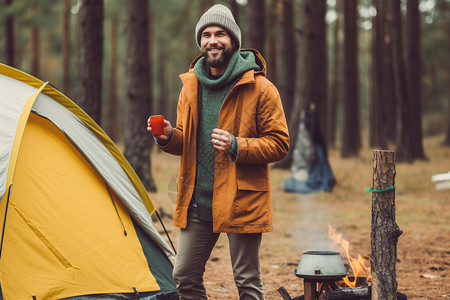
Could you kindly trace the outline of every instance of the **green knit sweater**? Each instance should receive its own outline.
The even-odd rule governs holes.
[[[255,57],[253,53],[248,51],[236,51],[231,58],[227,68],[222,76],[215,78],[211,76],[204,58],[199,59],[194,67],[194,71],[199,81],[199,91],[198,95],[199,107],[199,117],[197,137],[196,170],[196,175],[195,186],[192,204],[197,206],[199,219],[203,221],[212,221],[212,209],[214,178],[215,162],[215,150],[211,143],[212,130],[218,126],[219,115],[222,104],[234,85],[245,72],[252,69],[257,70],[261,70],[255,61]],[[234,136],[232,151],[237,152],[237,143]]]

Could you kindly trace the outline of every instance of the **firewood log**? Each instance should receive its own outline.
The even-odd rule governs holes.
[[[336,289],[328,292],[328,299],[331,300],[370,300],[369,287],[347,287],[349,288]],[[407,300],[407,296],[403,293],[397,292],[397,300]],[[304,295],[302,295],[291,299],[294,300],[305,300]]]

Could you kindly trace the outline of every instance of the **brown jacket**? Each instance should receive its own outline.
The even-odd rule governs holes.
[[[255,54],[257,62],[263,70],[257,72],[253,70],[247,71],[232,89],[224,101],[220,112],[218,128],[228,131],[236,137],[238,144],[238,154],[237,159],[234,163],[228,153],[216,152],[212,214],[214,232],[241,233],[252,233],[267,232],[272,230],[272,207],[268,164],[279,160],[287,155],[289,146],[289,134],[279,94],[275,86],[265,78],[266,69],[264,58],[255,50],[251,50]],[[174,225],[181,228],[185,228],[187,223],[187,212],[193,194],[196,170],[196,146],[198,119],[198,80],[192,68],[199,57],[192,64],[188,73],[180,75],[183,85],[179,98],[177,110],[177,123],[170,142],[161,149],[175,155],[181,155],[176,208],[174,219]]]

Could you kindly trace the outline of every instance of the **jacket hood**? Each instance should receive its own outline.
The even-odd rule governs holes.
[[[243,48],[238,51],[244,52],[248,51],[253,53],[255,57],[255,61],[259,67],[260,69],[260,71],[255,71],[255,75],[263,75],[265,78],[266,74],[266,64],[265,60],[261,54],[255,49],[247,48]],[[200,55],[195,58],[191,64],[190,63],[189,69],[193,69],[198,60],[204,56],[200,54]]]

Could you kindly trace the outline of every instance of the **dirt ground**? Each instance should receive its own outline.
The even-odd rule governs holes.
[[[323,193],[306,195],[285,193],[282,187],[283,181],[290,177],[290,170],[271,169],[271,178],[274,215],[274,230],[263,235],[260,257],[266,299],[282,300],[277,288],[284,286],[292,298],[303,294],[303,281],[293,274],[305,250],[330,249],[331,241],[328,237],[328,224],[336,229],[350,244],[350,255],[370,255],[370,236],[372,195],[363,190],[372,186],[373,167],[371,149],[363,149],[358,158],[342,159],[337,150],[330,149],[329,158],[330,164],[338,183],[331,193]],[[409,299],[450,299],[450,190],[436,190],[431,180],[432,175],[450,171],[450,148],[439,146],[444,137],[427,138],[424,143],[427,161],[417,161],[412,164],[396,163],[396,221],[403,233],[398,239],[396,272],[399,292],[406,294]],[[173,226],[171,216],[175,205],[176,175],[178,170],[179,158],[155,150],[152,155],[153,173],[158,189],[158,193],[152,193],[151,197],[163,218],[165,224],[176,247],[179,230]],[[228,252],[228,241],[226,235],[222,234],[212,254],[204,277],[209,299],[237,299]]]

